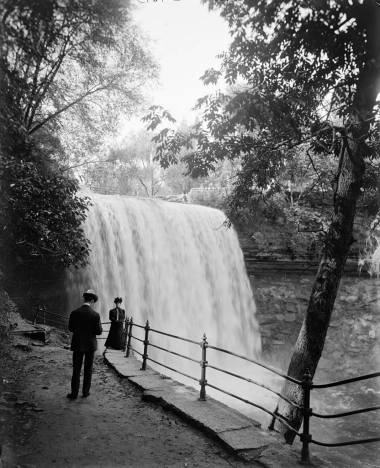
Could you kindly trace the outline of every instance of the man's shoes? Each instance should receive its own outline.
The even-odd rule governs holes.
[[[83,394],[83,398],[85,398],[91,395],[89,394],[91,393],[85,393],[87,394]]]
[[[67,393],[67,398],[71,399],[72,400],[77,399],[77,396],[72,394],[73,393],[69,393],[68,395]]]

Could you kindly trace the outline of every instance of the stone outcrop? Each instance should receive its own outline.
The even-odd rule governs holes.
[[[331,376],[336,380],[378,371],[380,367],[380,280],[344,277],[341,283],[334,309],[316,379],[322,379]],[[259,322],[263,345],[263,356],[272,364],[286,370],[289,363],[300,328],[304,318],[310,295],[313,282],[313,277],[298,279],[294,277],[282,278],[274,276],[260,277],[250,276],[251,282],[257,308],[257,317]]]

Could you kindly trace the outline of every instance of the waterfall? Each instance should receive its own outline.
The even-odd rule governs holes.
[[[225,216],[221,211],[202,206],[177,204],[155,199],[112,196],[91,194],[92,204],[85,225],[85,233],[91,242],[90,267],[76,273],[70,272],[67,281],[67,293],[70,311],[81,304],[83,291],[92,288],[100,297],[94,308],[100,313],[103,322],[108,321],[108,311],[114,307],[113,301],[118,295],[123,298],[122,306],[135,323],[143,325],[149,320],[151,328],[201,343],[204,332],[210,345],[226,349],[255,359],[260,355],[261,341],[255,314],[256,308],[249,280],[245,268],[243,255],[234,229],[224,226]],[[201,358],[201,348],[197,345],[167,338],[161,335],[150,333],[149,342],[189,356],[199,362]],[[149,357],[184,371],[184,360],[150,347]],[[209,356],[215,355],[213,365],[224,364],[235,370],[235,366],[228,355],[209,351]],[[190,363],[187,372],[199,379],[200,371],[199,363]],[[143,339],[143,330],[134,326],[134,334]],[[142,352],[142,344],[135,341],[134,346]],[[153,366],[161,373],[166,374],[165,369]]]

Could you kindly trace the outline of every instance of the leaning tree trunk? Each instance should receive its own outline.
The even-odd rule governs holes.
[[[365,139],[369,129],[369,118],[373,116],[373,110],[380,87],[380,61],[371,60],[367,66],[360,75],[350,124],[342,136],[342,146],[339,167],[336,176],[336,190],[334,196],[334,212],[330,226],[325,238],[322,258],[312,291],[305,318],[297,340],[288,371],[288,375],[302,381],[304,376],[307,372],[313,377],[322,353],[338,289],[353,238],[353,227],[357,201],[361,193],[362,181],[365,169],[364,158],[367,154]],[[301,427],[302,419],[301,411],[280,398],[276,412],[287,420],[289,424],[297,430]],[[281,394],[302,407],[303,401],[303,392],[299,385],[285,381]],[[287,443],[292,444],[296,434],[278,420],[274,424],[274,429],[283,434]]]

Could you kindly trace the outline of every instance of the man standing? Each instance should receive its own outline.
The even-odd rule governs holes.
[[[93,290],[90,289],[83,294],[84,304],[79,308],[71,312],[69,320],[69,329],[73,334],[70,348],[73,353],[73,372],[71,382],[71,393],[67,394],[68,399],[77,399],[80,385],[80,375],[84,356],[84,372],[82,392],[83,397],[88,397],[90,392],[94,355],[97,348],[97,342],[96,335],[101,335],[102,331],[100,316],[91,306],[98,301],[98,297]]]

